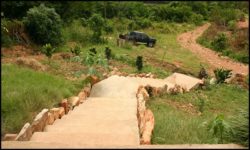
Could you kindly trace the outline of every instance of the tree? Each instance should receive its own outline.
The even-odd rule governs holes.
[[[103,18],[100,14],[93,14],[95,15],[91,15],[93,16],[89,18],[88,23],[88,24],[90,28],[93,32],[92,38],[93,42],[94,42],[98,43],[102,41],[101,40],[102,31],[104,28],[105,22]]]
[[[62,41],[61,34],[62,22],[60,16],[55,12],[54,8],[49,8],[47,7],[43,4],[42,4],[38,7],[34,7],[28,10],[27,15],[28,16],[24,17],[24,24],[29,34],[32,38],[34,42],[38,44],[42,44],[51,43],[52,45],[56,45],[60,43]]]

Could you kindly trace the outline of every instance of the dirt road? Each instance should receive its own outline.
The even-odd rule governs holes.
[[[213,69],[222,67],[226,69],[231,69],[233,73],[238,73],[242,74],[247,75],[248,73],[249,66],[238,62],[236,62],[231,59],[227,57],[222,57],[218,56],[218,53],[208,48],[203,47],[196,42],[196,40],[199,36],[203,35],[202,34],[210,25],[211,24],[207,23],[203,25],[195,29],[195,30],[184,33],[183,33],[177,37],[178,42],[185,48],[189,49],[192,52],[199,56],[200,58],[205,60],[210,64],[211,68],[209,68],[208,67],[210,74]]]

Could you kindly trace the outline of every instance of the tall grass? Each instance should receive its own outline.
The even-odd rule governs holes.
[[[149,108],[153,111],[155,119],[155,126],[152,139],[152,144],[179,144],[190,143],[194,144],[205,143],[212,143],[216,144],[217,142],[215,138],[213,138],[212,134],[207,131],[206,124],[217,115],[221,113],[225,114],[225,121],[232,122],[231,125],[235,132],[234,136],[230,135],[225,139],[224,143],[231,143],[233,142],[244,145],[248,144],[248,126],[249,128],[248,119],[248,110],[243,108],[249,104],[248,96],[249,94],[248,90],[240,88],[234,85],[221,84],[210,87],[210,89],[204,90],[191,91],[188,93],[173,95],[165,94],[161,96],[151,99],[147,104]],[[200,116],[189,113],[180,107],[171,106],[171,102],[178,102],[179,104],[186,105],[192,104],[194,110],[198,111],[200,103],[198,98],[204,98],[205,102],[203,106],[204,110]],[[235,115],[238,109],[243,109],[245,113]]]
[[[64,79],[60,77],[53,76],[46,73],[36,72],[27,68],[20,68],[17,66],[9,64],[2,64],[2,72],[1,76],[2,78],[1,82],[2,86],[2,90],[1,92],[2,96],[1,105],[2,121],[1,123],[2,135],[8,132],[17,133],[21,129],[25,122],[29,121],[39,112],[44,108],[50,108],[54,105],[57,105],[59,101],[63,98],[71,96],[77,93],[83,86],[78,83],[73,83]]]

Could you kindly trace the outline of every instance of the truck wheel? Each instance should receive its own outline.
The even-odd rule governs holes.
[[[151,42],[149,42],[148,45],[149,47],[153,47],[154,44]]]

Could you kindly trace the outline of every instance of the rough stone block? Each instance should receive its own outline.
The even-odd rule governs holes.
[[[60,107],[63,107],[65,111],[65,114],[67,114],[69,110],[69,105],[67,99],[63,99],[60,103]]]
[[[58,108],[52,108],[51,110],[50,108],[50,113],[53,114],[54,118],[54,120],[58,119],[59,117],[59,113],[60,109]]]
[[[55,119],[54,115],[53,114],[49,112],[48,114],[48,118],[47,123],[48,125],[52,125],[54,123]]]
[[[48,117],[48,109],[43,109],[35,118],[32,123],[31,126],[33,132],[39,132],[43,131],[46,125]]]
[[[74,96],[69,98],[69,102],[72,108],[73,110],[74,108],[74,107],[79,105],[80,103],[79,97],[78,96]]]
[[[154,118],[153,114],[151,110],[147,109],[145,112],[145,123],[141,139],[141,144],[150,144],[151,142],[151,138],[152,132],[154,128]]]
[[[3,140],[6,141],[14,141],[16,139],[17,135],[18,134],[5,134]]]
[[[59,107],[59,119],[63,118],[61,117],[65,115],[65,112],[63,107]]]
[[[87,96],[84,91],[81,91],[78,95],[80,101],[84,101],[87,97]]]
[[[26,123],[21,130],[17,136],[15,140],[20,141],[26,141],[30,140],[30,139],[32,135],[32,129],[30,123]]]

